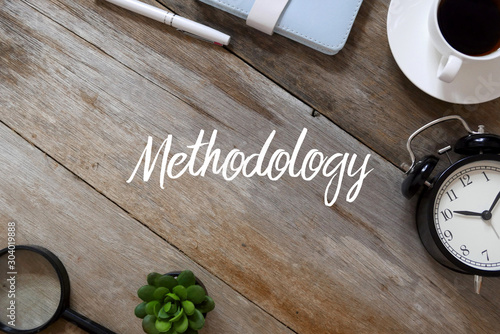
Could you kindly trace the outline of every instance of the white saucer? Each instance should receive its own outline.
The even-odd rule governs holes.
[[[389,7],[387,22],[387,29],[389,44],[393,55],[402,72],[419,88],[428,94],[443,101],[462,104],[472,104],[486,102],[500,97],[500,58],[477,64],[464,63],[453,83],[445,83],[439,80],[436,75],[438,65],[440,61],[440,55],[434,48],[429,40],[427,22],[431,4],[434,0],[392,0]]]

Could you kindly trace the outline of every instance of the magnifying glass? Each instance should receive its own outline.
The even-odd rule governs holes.
[[[62,317],[74,323],[79,327],[90,333],[101,334],[116,334],[111,331],[69,308],[70,292],[70,283],[68,274],[61,261],[51,251],[39,246],[33,246],[17,245],[14,247],[2,249],[0,253],[0,330],[9,333],[37,333],[45,329],[59,318]]]

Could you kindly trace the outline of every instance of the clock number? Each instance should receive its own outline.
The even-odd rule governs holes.
[[[453,233],[452,235],[451,231],[447,230],[445,231],[444,232],[444,236],[445,236],[447,241],[449,242],[453,240]]]
[[[466,174],[460,178],[461,184],[462,182],[463,187],[465,187],[473,183],[472,182],[470,179],[470,176],[467,174]]]
[[[447,196],[449,197],[450,201],[451,202],[457,199],[458,199],[458,198],[453,189],[449,190],[451,191],[446,192]]]
[[[470,253],[470,252],[465,245],[461,245],[463,246],[460,246],[460,251],[461,249],[462,253],[464,256],[468,256]]]
[[[481,254],[485,255],[488,262],[489,261],[490,261],[489,257],[488,252],[487,250],[483,250],[485,251],[481,252]]]
[[[447,209],[443,210],[445,211],[441,211],[442,216],[444,217],[445,221],[447,221],[453,218],[453,214],[451,210]]]
[[[485,172],[483,171],[482,173],[486,179],[487,182],[491,181],[490,180]]]

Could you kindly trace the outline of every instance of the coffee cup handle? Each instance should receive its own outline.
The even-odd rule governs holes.
[[[438,68],[437,75],[440,80],[444,82],[449,83],[453,81],[458,73],[462,65],[462,60],[454,55],[450,55],[448,56],[442,56],[440,64]]]

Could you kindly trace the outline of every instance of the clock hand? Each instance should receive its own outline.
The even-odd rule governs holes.
[[[500,199],[500,192],[499,192],[493,202],[489,210],[487,211],[491,212],[494,208]]]
[[[485,220],[490,220],[492,217],[492,215],[490,211],[486,210],[481,213],[474,212],[468,211],[452,211],[455,213],[464,215],[469,216],[473,216],[480,217]]]
[[[496,235],[499,240],[500,238],[500,236],[495,228],[493,224],[493,222],[491,222],[491,227],[492,227],[494,232]]]
[[[454,213],[470,216],[476,216],[481,217],[482,215],[482,213],[473,212],[469,211],[453,211],[453,213]]]

